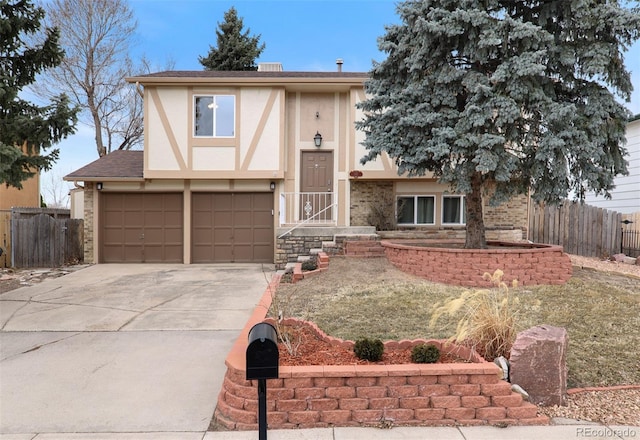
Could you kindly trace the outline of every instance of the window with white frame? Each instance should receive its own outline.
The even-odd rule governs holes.
[[[198,95],[194,97],[194,137],[235,137],[235,95]]]
[[[442,224],[451,224],[462,225],[466,224],[466,220],[465,197],[460,195],[444,195],[442,199]]]
[[[397,223],[403,225],[412,225],[435,224],[435,196],[397,196]]]

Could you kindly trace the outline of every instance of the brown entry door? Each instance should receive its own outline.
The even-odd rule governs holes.
[[[333,151],[302,151],[302,166],[300,208],[300,220],[308,220],[312,223],[319,222],[332,222],[333,214],[332,210],[333,198]]]

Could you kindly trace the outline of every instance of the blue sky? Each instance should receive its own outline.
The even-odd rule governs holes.
[[[373,60],[381,61],[385,57],[377,48],[377,38],[385,33],[385,26],[399,21],[395,13],[395,0],[227,0],[129,0],[138,22],[138,26],[133,56],[145,55],[155,66],[165,66],[168,60],[173,61],[175,70],[202,70],[197,57],[207,55],[210,45],[216,45],[215,31],[224,14],[231,6],[235,6],[239,16],[243,18],[245,29],[249,28],[252,35],[260,34],[266,48],[258,60],[264,62],[281,62],[286,71],[331,71],[336,69],[335,60],[340,57],[344,60],[343,71],[369,71]],[[49,201],[50,183],[98,158],[91,128],[79,124],[77,134],[58,144],[62,155],[53,170],[42,177],[42,194]],[[640,43],[636,43],[626,55],[627,66],[631,69],[635,91],[628,108],[635,114],[640,113]]]

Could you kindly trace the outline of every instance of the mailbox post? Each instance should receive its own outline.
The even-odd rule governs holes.
[[[258,412],[259,440],[267,440],[267,434],[266,379],[278,378],[279,354],[277,344],[277,333],[274,327],[267,323],[258,323],[250,329],[248,337],[248,346],[246,352],[246,380],[258,380]]]

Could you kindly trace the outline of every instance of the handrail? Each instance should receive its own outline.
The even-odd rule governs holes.
[[[337,207],[338,203],[336,202],[334,203],[329,205],[324,208],[301,222],[301,223],[296,224],[295,226],[284,233],[278,236],[277,238],[281,238],[287,235],[296,229],[309,222],[315,217],[332,208]]]

